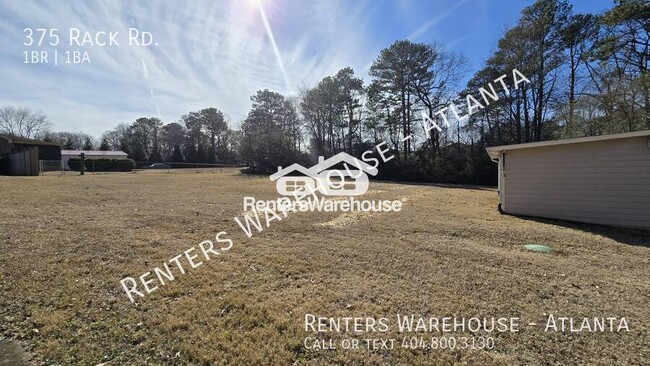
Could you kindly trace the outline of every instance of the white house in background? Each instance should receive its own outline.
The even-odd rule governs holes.
[[[507,214],[558,219],[589,223],[650,229],[650,130],[627,133],[492,147],[486,149],[493,161],[498,162],[499,208]]]
[[[67,170],[69,170],[68,161],[71,158],[80,158],[83,152],[86,159],[128,159],[128,154],[124,152],[120,151],[111,151],[89,150],[61,150],[61,156],[64,167]]]

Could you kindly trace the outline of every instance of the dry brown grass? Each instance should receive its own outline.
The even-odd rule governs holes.
[[[371,183],[370,199],[403,199],[403,212],[340,216],[333,213],[297,213],[248,240],[231,219],[242,212],[242,196],[274,199],[274,185],[266,178],[242,176],[235,169],[209,172],[113,174],[0,178],[0,336],[15,341],[32,356],[33,364],[216,364],[495,364],[644,364],[649,360],[650,248],[642,245],[648,233],[526,220],[497,214],[495,190]],[[547,312],[572,316],[626,316],[630,325],[630,333],[566,334],[543,333],[542,329],[524,327],[518,334],[497,334],[495,351],[470,350],[312,351],[303,348],[304,330],[304,315],[394,317],[397,313],[445,316],[518,316],[527,321],[541,321]],[[232,249],[132,305],[118,283],[125,276],[138,276],[223,229],[229,232],[235,243]],[[560,252],[549,255],[524,251],[520,246],[530,242],[550,245]]]

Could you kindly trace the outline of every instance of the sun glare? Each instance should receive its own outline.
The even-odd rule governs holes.
[[[288,93],[292,93],[293,90],[282,59],[279,48],[277,46],[273,32],[267,18],[263,2],[262,0],[251,0],[257,3],[260,15],[273,49],[275,57],[283,77],[285,84]]]

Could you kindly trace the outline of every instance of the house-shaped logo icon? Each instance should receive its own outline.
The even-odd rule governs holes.
[[[293,164],[285,168],[279,167],[277,172],[270,176],[271,181],[276,181],[276,188],[279,194],[287,196],[293,195],[298,191],[314,192],[319,191],[324,195],[333,196],[347,195],[352,196],[364,194],[367,190],[369,185],[368,174],[375,176],[378,172],[376,168],[346,153],[341,152],[326,160],[321,155],[317,164],[308,169],[298,164]],[[341,163],[344,165],[344,169],[327,169]],[[287,175],[291,173],[299,173],[302,175]]]

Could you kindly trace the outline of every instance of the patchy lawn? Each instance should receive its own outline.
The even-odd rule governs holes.
[[[0,177],[0,357],[29,358],[31,364],[183,365],[188,364],[470,364],[493,365],[530,364],[644,364],[650,359],[650,253],[648,233],[557,222],[527,220],[498,214],[496,190],[371,182],[367,198],[401,200],[404,208],[398,213],[295,213],[248,239],[232,219],[242,214],[242,197],[276,198],[274,183],[263,177],[242,176],[234,169],[199,172],[151,172],[29,177]],[[452,333],[448,336],[493,336],[495,349],[411,349],[399,347],[387,350],[314,350],[305,348],[305,337],[339,340],[346,338],[402,338],[413,335],[427,339],[441,334],[399,334],[393,320],[398,313],[421,316],[520,317],[519,333]],[[126,276],[137,277],[225,229],[234,243],[233,248],[131,304],[119,282]],[[305,332],[305,313],[326,317],[388,317],[393,324],[388,332],[364,333]],[[630,332],[543,332],[547,314],[575,317],[626,317]],[[543,244],[556,249],[552,254],[525,251],[523,244]]]

